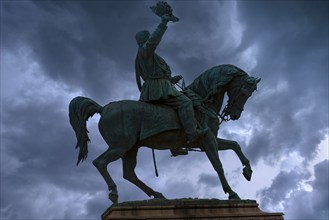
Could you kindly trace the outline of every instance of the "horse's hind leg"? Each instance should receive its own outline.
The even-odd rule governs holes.
[[[108,164],[122,157],[125,152],[125,148],[119,149],[121,148],[110,148],[102,154],[93,161],[94,166],[95,166],[103,177],[107,185],[110,192],[109,194],[109,198],[113,203],[117,203],[118,201],[118,195],[117,186],[108,172],[107,167]]]
[[[134,184],[146,193],[149,197],[153,196],[155,198],[166,198],[160,193],[155,191],[148,186],[143,182],[136,176],[135,169],[137,162],[137,153],[138,149],[139,148],[135,147],[126,152],[122,158],[123,168],[123,178],[127,180]]]

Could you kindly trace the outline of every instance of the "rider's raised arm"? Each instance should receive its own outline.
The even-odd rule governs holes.
[[[161,23],[157,26],[156,30],[153,32],[149,38],[142,47],[143,49],[143,55],[146,57],[151,56],[154,52],[156,48],[160,42],[167,28],[168,19],[162,19]]]

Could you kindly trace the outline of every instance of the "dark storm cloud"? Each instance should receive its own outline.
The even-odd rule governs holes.
[[[312,197],[313,201],[313,206],[312,208],[317,211],[318,215],[323,218],[328,217],[329,195],[328,190],[329,182],[328,175],[326,175],[329,171],[329,160],[325,160],[315,165],[314,169],[315,175],[315,180],[310,183],[313,188]]]
[[[292,171],[290,173],[282,172],[274,179],[270,187],[259,192],[261,195],[262,199],[260,203],[263,209],[268,209],[274,206],[278,206],[284,208],[286,216],[289,216],[290,219],[326,219],[328,216],[328,164],[329,166],[328,160],[325,160],[314,166],[315,178],[313,181],[309,181],[308,183],[313,189],[311,192],[307,191],[301,187],[300,182],[306,182],[309,178],[309,174]]]
[[[8,49],[18,49],[15,45],[19,46],[23,45],[32,49],[37,60],[47,75],[55,80],[67,83],[68,85],[83,89],[93,96],[103,97],[114,99],[111,95],[111,85],[121,80],[126,80],[129,74],[133,73],[135,51],[136,47],[134,37],[136,30],[140,27],[139,22],[143,17],[145,4],[134,1],[35,1],[18,3],[4,2],[4,45]],[[15,16],[19,13],[23,16]],[[143,24],[147,23],[146,18]]]
[[[218,183],[219,183],[218,177],[214,176],[216,175],[205,174],[201,174],[199,177],[198,183],[200,184],[204,184],[209,187],[218,187]]]
[[[262,159],[276,166],[281,157],[296,151],[305,159],[298,170],[281,172],[273,181],[272,185],[258,194],[263,204],[272,211],[271,207],[285,200],[284,196],[292,192],[293,198],[303,209],[303,216],[317,216],[302,203],[306,200],[317,210],[321,210],[322,216],[328,213],[326,188],[328,180],[319,176],[327,176],[328,161],[315,166],[315,180],[310,183],[314,190],[311,194],[302,190],[298,191],[300,181],[305,181],[309,176],[306,166],[316,154],[318,145],[328,131],[328,1],[245,1],[232,2],[225,1],[171,1],[174,12],[180,19],[179,23],[171,24],[157,51],[169,62],[174,74],[183,74],[187,82],[191,82],[197,75],[206,69],[222,63],[234,63],[245,69],[253,58],[258,63],[250,69],[250,74],[262,78],[258,92],[248,101],[244,115],[236,124],[229,122],[220,129],[220,136],[238,140],[253,165]],[[17,54],[25,48],[32,49],[31,60],[37,62],[47,80],[64,84],[72,91],[78,90],[101,104],[118,99],[127,99],[132,95],[139,94],[134,81],[134,60],[137,48],[134,37],[136,31],[144,29],[153,30],[160,20],[148,8],[154,1],[1,1],[1,52],[10,51]],[[37,96],[25,100],[24,88],[18,96],[2,100],[1,120],[1,217],[10,219],[24,216],[28,218],[43,218],[48,217],[68,219],[73,218],[96,218],[110,205],[106,197],[106,185],[90,162],[108,147],[101,138],[94,123],[88,122],[91,140],[89,157],[85,163],[75,167],[77,152],[73,147],[76,141],[67,119],[67,103],[50,95],[47,100]],[[208,160],[204,155],[191,155],[172,159],[169,152],[156,153],[160,178],[155,178],[150,150],[140,150],[138,160],[137,174],[143,181],[170,198],[198,195],[199,186],[218,186],[218,178],[212,167],[203,174],[194,177],[193,183],[185,177]],[[119,188],[119,201],[148,198],[142,191],[122,178],[121,162],[117,161],[108,167]],[[44,198],[57,199],[52,203],[56,209],[37,213],[45,202]],[[252,124],[250,141],[238,129],[232,130],[238,126],[245,129]],[[247,49],[256,47],[256,53],[247,56],[243,62],[238,59]],[[296,216],[299,211],[290,204],[287,216]],[[241,42],[239,45],[239,31],[241,31]],[[236,13],[236,22],[232,17]],[[36,205],[30,201],[39,201]],[[12,78],[17,77],[13,71]]]
[[[247,153],[251,156],[252,161],[257,161],[257,158],[264,157],[275,159],[279,154],[297,151],[307,159],[312,159],[316,154],[318,145],[323,139],[328,130],[328,60],[328,1],[322,1],[311,2],[307,1],[242,1],[238,3],[239,13],[239,19],[245,28],[239,50],[242,50],[254,44],[258,45],[257,64],[252,71],[259,74],[262,80],[259,86],[259,95],[249,108],[254,117],[261,119],[259,126],[254,129]]]
[[[301,179],[306,179],[310,177],[310,174],[306,173],[301,173],[303,172],[292,170],[294,171],[288,172],[284,171],[278,174],[268,189],[265,189],[260,193],[262,198],[261,204],[265,207],[267,206],[271,207],[275,204],[277,204],[281,203],[285,201],[285,197],[288,196],[292,189],[296,189]]]
[[[2,144],[1,157],[2,170],[1,177],[1,205],[4,209],[8,207],[6,212],[1,211],[1,216],[9,219],[18,218],[24,215],[31,217],[35,215],[32,204],[25,206],[26,199],[33,199],[33,192],[37,193],[35,200],[37,204],[40,196],[38,189],[45,185],[53,186],[73,192],[82,192],[85,190],[92,194],[96,192],[95,187],[100,184],[94,181],[92,177],[96,174],[92,169],[82,166],[77,169],[74,163],[77,152],[74,149],[75,138],[71,134],[71,129],[68,123],[68,118],[61,111],[57,111],[58,107],[50,100],[44,103],[34,100],[27,104],[20,104],[12,106],[9,100],[2,100],[2,104],[8,107],[2,113],[2,133],[1,140]],[[9,209],[16,204],[19,209]],[[56,196],[63,196],[59,192]],[[92,187],[94,190],[87,190]]]
[[[303,159],[303,163],[291,171],[282,171],[273,181],[271,187],[263,190],[258,196],[264,208],[283,207],[287,218],[300,218],[313,219],[326,216],[315,212],[312,207],[319,201],[328,200],[328,195],[324,194],[316,198],[303,190],[300,185],[302,181],[306,181],[309,177],[307,165],[318,153],[318,146],[328,132],[328,1],[322,1],[311,2],[307,1],[267,1],[263,2],[255,1],[242,2],[238,3],[239,13],[239,19],[245,27],[239,49],[242,50],[252,45],[258,45],[257,65],[252,71],[262,78],[258,93],[248,106],[250,113],[246,114],[248,120],[256,120],[257,125],[251,129],[251,136],[246,153],[253,164],[263,157],[267,163],[274,165],[278,163],[278,159],[293,152],[297,152]],[[324,179],[328,180],[328,174],[324,171]],[[313,190],[312,195],[316,195],[317,190]],[[321,213],[328,213],[327,208]],[[299,207],[298,210],[292,207]],[[290,199],[286,198],[291,195]]]
[[[233,22],[227,14],[228,12],[233,13],[234,9],[234,5],[224,1],[173,1],[172,4],[175,11],[181,20],[177,23],[171,24],[168,29],[168,37],[165,36],[164,42],[165,46],[160,46],[159,51],[161,51],[170,63],[179,74],[183,74],[187,82],[192,82],[200,73],[213,66],[225,63],[230,62],[228,58],[231,54],[235,47],[230,47],[234,38],[231,33]]]
[[[32,48],[35,56],[46,74],[55,80],[60,81],[77,88],[82,88],[93,97],[99,97],[103,100],[115,99],[114,90],[112,86],[121,81],[134,81],[134,60],[137,48],[134,37],[137,31],[145,29],[153,31],[160,19],[152,13],[148,7],[155,3],[150,1],[34,1],[15,4],[8,2],[4,3],[3,24],[4,34],[3,39],[5,48],[15,50],[22,45]],[[183,74],[189,82],[210,65],[218,65],[221,58],[216,57],[217,61],[213,62],[211,54],[204,53],[205,42],[210,34],[217,37],[213,41],[218,42],[218,52],[223,46],[223,39],[226,34],[224,30],[218,34],[211,33],[219,24],[225,30],[231,25],[223,13],[226,7],[221,7],[218,12],[217,8],[221,5],[216,1],[207,3],[203,2],[172,2],[173,6],[182,20],[176,24],[169,24],[168,36],[164,36],[164,43],[159,45],[159,51],[168,61],[172,66],[174,74]],[[214,20],[213,15],[220,16]],[[222,20],[220,24],[216,20]],[[15,14],[23,15],[19,17]]]

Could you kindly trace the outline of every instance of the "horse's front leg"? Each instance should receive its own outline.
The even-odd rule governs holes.
[[[219,138],[217,138],[218,148],[218,150],[228,150],[228,149],[232,150],[236,153],[239,158],[241,162],[244,167],[243,170],[243,174],[245,178],[249,181],[250,181],[252,174],[252,170],[249,161],[243,153],[239,144],[235,141],[228,140]]]
[[[221,161],[220,161],[218,153],[218,146],[216,137],[209,132],[208,132],[203,142],[204,150],[206,154],[214,168],[218,175],[225,193],[229,193],[229,199],[240,199],[240,198],[237,193],[232,190],[228,183],[224,174],[224,172]]]

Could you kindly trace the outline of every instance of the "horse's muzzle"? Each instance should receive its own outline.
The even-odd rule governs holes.
[[[231,116],[231,119],[234,120],[238,120],[240,117],[240,115],[236,114],[235,114]]]

